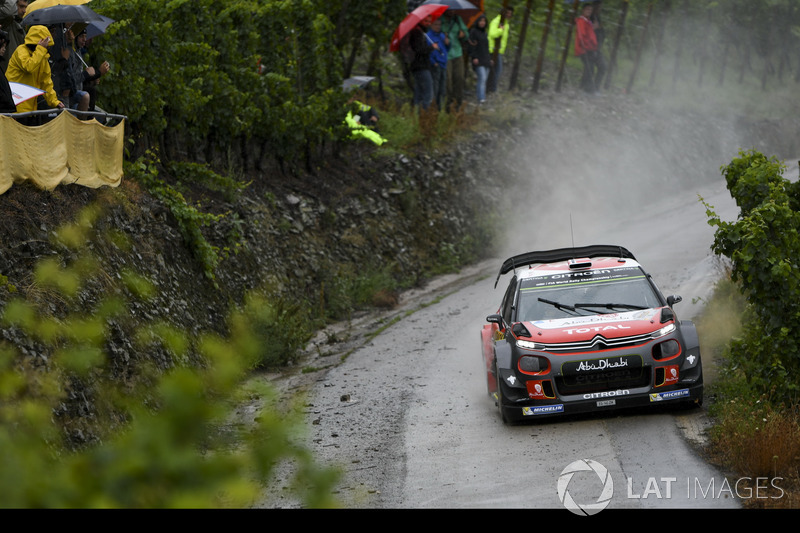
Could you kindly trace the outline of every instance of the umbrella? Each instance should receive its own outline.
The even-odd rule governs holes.
[[[91,0],[36,0],[27,7],[26,12],[26,16],[37,10],[52,7],[58,5],[79,5],[88,3]]]
[[[421,5],[415,9],[404,18],[395,30],[391,40],[390,51],[394,52],[399,50],[400,41],[415,27],[423,20],[429,16],[433,19],[439,18],[448,8],[448,6],[436,3],[438,4],[425,4]]]
[[[95,37],[104,33],[107,29],[109,25],[115,22],[115,20],[104,16],[100,15],[102,21],[97,21],[89,22],[86,28],[86,38],[91,39]]]
[[[421,5],[435,4],[448,6],[448,10],[455,11],[479,11],[480,9],[478,5],[476,5],[472,2],[465,0],[427,0]]]
[[[41,8],[31,13],[26,14],[23,20],[23,26],[38,25],[50,26],[52,25],[68,23],[78,23],[103,22],[101,16],[85,5],[74,5],[60,4],[49,7]]]
[[[364,87],[372,81],[375,77],[367,76],[356,76],[349,78],[345,79],[342,84],[342,90],[347,91],[354,89],[359,89]]]

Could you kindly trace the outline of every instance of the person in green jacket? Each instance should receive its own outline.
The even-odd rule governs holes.
[[[446,110],[450,109],[453,104],[459,109],[463,102],[465,79],[465,71],[464,50],[462,44],[468,37],[468,28],[461,17],[453,14],[451,10],[446,10],[443,17],[442,28],[449,40],[449,48],[447,54],[446,93],[447,97]]]
[[[489,48],[490,53],[494,59],[496,52],[496,57],[487,89],[489,93],[497,92],[498,80],[502,74],[503,66],[503,57],[507,46],[510,29],[510,20],[513,14],[513,7],[505,7],[490,23],[488,28]]]

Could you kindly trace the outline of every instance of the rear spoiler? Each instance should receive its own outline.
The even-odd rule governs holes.
[[[546,264],[567,261],[571,259],[601,257],[615,257],[636,260],[632,253],[622,246],[610,245],[591,245],[582,247],[564,248],[546,251],[533,251],[511,257],[504,261],[497,276],[495,283],[495,288],[501,276],[517,268],[534,264]]]

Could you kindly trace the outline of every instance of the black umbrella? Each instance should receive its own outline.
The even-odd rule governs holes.
[[[96,21],[88,23],[86,29],[87,34],[86,36],[88,40],[99,35],[104,34],[108,27],[115,20],[101,15],[101,21]]]
[[[433,4],[444,5],[448,6],[448,9],[458,11],[480,11],[480,7],[467,0],[426,0],[421,4]]]
[[[103,23],[103,17],[85,5],[57,5],[49,7],[42,8],[35,11],[24,17],[23,22],[24,26],[39,25],[49,26],[51,25],[73,23],[83,23],[87,24],[93,22]]]

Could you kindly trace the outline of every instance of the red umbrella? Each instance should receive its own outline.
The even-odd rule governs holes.
[[[445,5],[435,4],[422,4],[406,16],[396,29],[392,37],[390,47],[390,51],[394,52],[399,50],[400,41],[415,27],[423,20],[429,16],[434,20],[440,17],[449,7]]]

